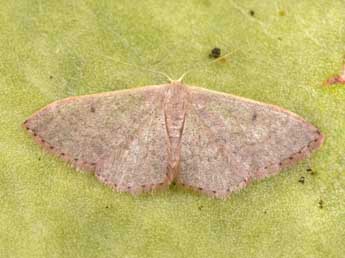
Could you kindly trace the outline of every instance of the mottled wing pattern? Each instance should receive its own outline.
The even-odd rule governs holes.
[[[120,191],[126,191],[138,194],[144,192],[154,189],[168,186],[173,179],[173,175],[169,175],[168,166],[167,139],[164,115],[163,102],[163,98],[157,98],[155,108],[150,111],[149,117],[145,123],[140,125],[140,128],[133,133],[128,141],[117,148],[105,158],[102,161],[96,170],[96,176],[106,184]]]
[[[186,115],[181,144],[181,149],[180,172],[177,177],[176,181],[186,187],[201,191],[213,196],[219,197],[223,197],[245,184],[248,176],[247,172],[241,165],[237,156],[231,146],[222,141],[222,138],[209,127],[200,117],[193,105],[190,105]]]
[[[309,155],[312,150],[317,148],[323,143],[323,136],[318,129],[295,114],[277,107],[226,94],[219,93],[195,87],[189,87],[191,111],[187,116],[182,140],[181,159],[181,171],[178,179],[181,183],[210,193],[212,191],[213,195],[224,197],[235,189],[242,187],[249,181],[269,176],[277,173],[283,168],[291,165]],[[228,176],[237,173],[237,180],[230,181]],[[224,154],[218,157],[216,161],[212,158],[219,154],[220,150],[224,150]],[[205,136],[206,128],[209,135]]]
[[[68,98],[51,104],[31,116],[23,125],[34,138],[39,143],[47,150],[69,162],[77,168],[93,172],[97,169],[100,179],[115,180],[116,173],[124,173],[127,169],[129,176],[120,179],[133,184],[142,182],[135,182],[142,173],[147,177],[151,176],[162,181],[166,172],[162,168],[167,155],[164,151],[152,157],[152,148],[164,148],[165,139],[162,134],[163,126],[161,121],[162,115],[157,110],[162,111],[161,105],[166,85],[160,86],[151,86],[135,89]],[[121,164],[114,164],[110,161],[125,162]],[[132,155],[138,159],[127,160]],[[150,132],[142,130],[149,127]],[[148,162],[144,167],[141,162]],[[147,145],[151,141],[153,145]],[[141,139],[135,138],[140,135]],[[133,175],[135,170],[137,174]]]

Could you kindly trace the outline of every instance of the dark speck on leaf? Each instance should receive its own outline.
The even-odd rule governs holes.
[[[277,39],[281,41],[283,39],[281,37],[277,37],[279,38]]]
[[[255,11],[254,10],[250,10],[249,13],[251,16],[255,16]]]
[[[104,207],[107,208],[109,208],[109,206]]]
[[[202,210],[203,206],[201,205],[197,208],[200,210]]]
[[[51,75],[50,74],[49,79],[53,79],[53,76]]]
[[[298,181],[299,183],[304,184],[305,182],[305,177],[303,176],[302,175]]]
[[[308,168],[305,170],[311,174],[311,175],[315,175],[316,174],[316,170],[315,172],[312,168]]]
[[[215,47],[215,49],[214,47],[209,55],[210,58],[219,58],[221,54],[221,49],[217,47]]]
[[[319,208],[322,209],[324,206],[324,202],[321,198],[318,203],[319,204]]]

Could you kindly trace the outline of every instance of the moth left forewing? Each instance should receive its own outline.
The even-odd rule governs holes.
[[[166,131],[164,121],[164,112],[160,105],[156,105],[149,118],[141,124],[141,127],[132,134],[130,140],[125,144],[114,150],[104,157],[96,170],[96,177],[105,184],[120,192],[129,192],[133,194],[138,194],[160,188],[165,188],[171,183],[172,177],[167,169],[168,163]],[[156,104],[162,102],[162,99],[157,98]]]
[[[149,117],[156,104],[157,100],[161,98],[165,85],[158,85],[156,86],[148,86],[135,89],[88,95],[77,97],[72,97],[56,101],[43,108],[35,113],[24,122],[23,126],[44,149],[75,166],[78,170],[94,172],[98,162],[106,155],[113,152],[114,149],[121,148]]]

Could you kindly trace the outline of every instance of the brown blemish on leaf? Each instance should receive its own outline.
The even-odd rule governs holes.
[[[319,130],[295,114],[278,107],[230,95],[194,87],[188,87],[178,82],[169,84],[115,92],[70,98],[55,102],[34,114],[22,125],[43,148],[61,158],[80,170],[86,170],[94,173],[99,180],[116,191],[136,194],[166,188],[174,181],[187,188],[202,192],[213,197],[224,198],[246,186],[252,181],[271,176],[305,158],[315,149],[319,148],[323,141],[323,136]],[[97,102],[97,116],[89,115]],[[256,115],[260,110],[260,120]],[[282,128],[278,130],[270,128]]]
[[[250,10],[249,12],[250,16],[254,17],[255,15],[255,11],[254,10]]]
[[[340,75],[336,75],[331,77],[327,80],[326,81],[324,84],[327,88],[328,85],[328,87],[336,84],[345,84],[345,60],[343,62],[343,67],[341,72]],[[345,59],[345,57],[343,58]]]
[[[218,58],[217,62],[219,63],[223,63],[223,64],[227,62],[227,60],[225,56]]]
[[[345,73],[343,74],[334,76],[330,78],[326,81],[326,86],[330,86],[336,84],[345,84]]]

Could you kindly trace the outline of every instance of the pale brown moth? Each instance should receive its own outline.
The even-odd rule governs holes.
[[[279,107],[223,93],[183,84],[180,79],[167,84],[68,98],[54,102],[35,113],[23,123],[24,127],[43,148],[71,164],[79,170],[92,172],[100,181],[118,191],[136,194],[167,187],[174,181],[178,184],[222,199],[244,187],[251,181],[274,175],[283,169],[305,158],[322,144],[324,138],[320,130],[297,115]]]

